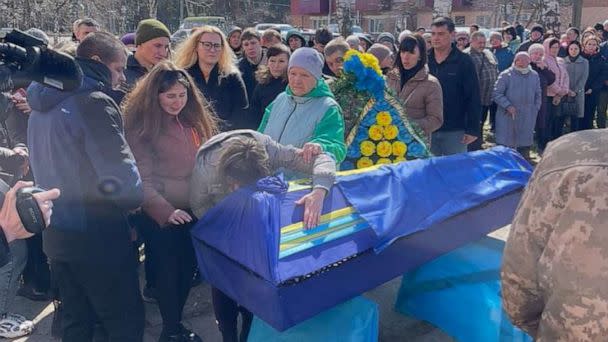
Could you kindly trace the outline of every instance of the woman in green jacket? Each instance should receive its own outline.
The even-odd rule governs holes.
[[[318,154],[324,152],[332,156],[338,164],[344,160],[346,149],[344,141],[344,124],[340,107],[322,76],[323,60],[320,54],[311,48],[299,48],[293,54],[289,62],[288,73],[288,87],[266,109],[260,126],[258,130],[284,145],[290,145],[303,149],[303,156],[305,160],[310,161]]]

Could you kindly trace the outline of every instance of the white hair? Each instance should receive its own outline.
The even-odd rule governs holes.
[[[346,42],[347,42],[351,49],[358,49],[359,43],[360,45],[359,37],[356,35],[351,35],[346,38]]]
[[[542,44],[536,43],[534,44],[532,44],[528,49],[528,53],[531,54],[536,51],[542,51],[544,54],[545,50],[544,47]]]
[[[399,44],[400,44],[402,40],[403,40],[405,36],[413,34],[412,33],[411,31],[406,29],[406,30],[403,31],[399,34],[398,39]]]

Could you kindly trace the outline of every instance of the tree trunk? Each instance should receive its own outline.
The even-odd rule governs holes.
[[[581,26],[582,12],[582,0],[573,0],[572,9],[572,26],[575,27],[579,27]]]

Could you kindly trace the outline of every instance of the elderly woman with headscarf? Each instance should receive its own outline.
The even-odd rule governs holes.
[[[379,65],[382,71],[383,75],[386,75],[392,68],[394,64],[394,56],[393,52],[389,48],[382,44],[374,43],[367,52],[373,55],[378,59]]]
[[[469,46],[470,40],[470,36],[468,32],[460,31],[462,32],[457,32],[455,36],[456,43],[456,47],[461,51],[465,50]]]
[[[530,57],[527,52],[520,52],[516,54],[512,66],[500,74],[494,88],[493,98],[498,106],[496,118],[496,143],[517,149],[525,158],[529,159],[530,148],[533,142],[534,129],[537,115],[541,105],[542,97],[539,77],[537,73],[530,68]]]
[[[545,62],[550,70],[555,74],[556,78],[555,82],[547,88],[547,94],[549,103],[548,107],[550,134],[551,140],[559,138],[563,133],[563,125],[564,121],[561,114],[561,102],[565,96],[569,94],[570,90],[569,85],[569,76],[566,68],[563,59],[558,57],[559,47],[560,47],[558,38],[548,38],[543,43],[545,51]]]
[[[529,47],[528,52],[530,56],[532,69],[538,73],[539,77],[542,96],[542,103],[537,117],[536,126],[536,136],[537,146],[541,152],[543,151],[550,138],[550,134],[547,109],[550,104],[547,99],[547,88],[554,83],[556,78],[554,73],[548,68],[544,58],[545,52],[544,48],[542,44],[535,43]]]

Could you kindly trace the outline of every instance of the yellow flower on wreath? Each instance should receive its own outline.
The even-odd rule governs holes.
[[[344,57],[344,61],[350,60],[354,55],[358,56],[360,60],[364,67],[373,69],[378,75],[383,75],[378,61],[376,57],[371,54],[367,53],[362,53],[353,49],[351,49],[346,52]]]
[[[399,132],[398,127],[394,125],[390,125],[384,128],[384,138],[388,140],[392,140],[396,138],[398,136]]]
[[[369,128],[368,132],[370,139],[375,140],[373,141],[378,141],[382,140],[384,132],[384,130],[382,127],[382,126],[377,125],[373,125]]]
[[[395,164],[396,163],[407,161],[408,160],[404,157],[396,157],[394,160]]]
[[[366,140],[361,142],[360,147],[361,154],[368,157],[374,154],[376,149],[376,145],[372,142],[368,140]]]
[[[366,157],[362,157],[357,161],[356,166],[357,164],[357,169],[360,169],[370,167],[374,165],[373,161],[370,158]]]
[[[377,144],[377,146],[376,150],[378,156],[385,158],[390,156],[392,152],[392,146],[390,142],[386,141],[382,141]]]
[[[379,112],[376,116],[376,121],[379,125],[384,126],[388,126],[391,124],[392,120],[392,119],[389,113],[385,111],[381,111],[383,112]]]
[[[388,158],[380,158],[379,160],[378,158],[377,165],[390,164],[393,162]]]
[[[405,156],[405,155],[407,152],[407,145],[403,142],[399,141],[395,141],[392,145],[392,152],[394,156],[401,157]]]

